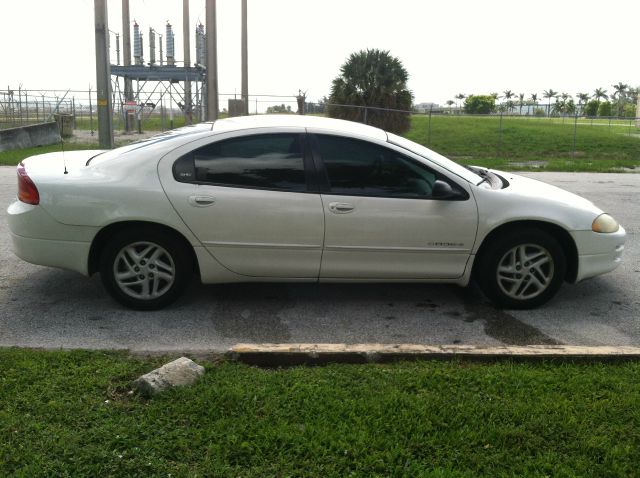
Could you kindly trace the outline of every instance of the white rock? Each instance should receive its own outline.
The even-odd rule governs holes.
[[[205,371],[204,367],[197,364],[187,357],[181,357],[171,362],[166,364],[161,367],[141,376],[133,382],[133,387],[143,394],[149,396],[156,394],[173,387],[190,385],[196,382],[199,377],[203,375]]]

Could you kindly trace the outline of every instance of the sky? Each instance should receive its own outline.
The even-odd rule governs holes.
[[[415,103],[432,102],[443,104],[457,94],[485,94],[507,90],[529,95],[551,88],[574,95],[578,92],[591,92],[599,87],[612,91],[611,85],[621,82],[640,87],[639,0],[445,0],[248,0],[249,94],[295,95],[301,88],[312,102],[330,93],[331,82],[351,52],[369,48],[388,50],[402,61],[409,74],[408,86],[413,91]],[[3,63],[0,67],[0,88],[57,89],[87,89],[96,85],[93,0],[0,0],[0,49]],[[240,0],[217,0],[219,92],[227,95],[240,91]],[[149,26],[163,33],[167,19],[174,25],[176,60],[182,61],[182,0],[130,0],[130,18],[139,22],[147,43]],[[191,58],[195,58],[194,30],[197,22],[205,20],[205,0],[190,0]],[[122,33],[121,0],[108,0],[110,30]],[[116,63],[115,38],[112,34],[111,62]]]

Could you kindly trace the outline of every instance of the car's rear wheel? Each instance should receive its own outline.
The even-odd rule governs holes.
[[[556,294],[564,279],[566,268],[566,260],[562,247],[554,237],[542,230],[536,229],[526,229],[512,232],[488,245],[478,260],[475,277],[481,289],[497,305],[505,308],[524,309],[536,307],[548,301]]]
[[[101,255],[100,270],[102,281],[108,292],[119,302],[134,309],[147,310],[159,309],[173,302],[182,293],[191,274],[193,266],[191,256],[186,248],[178,238],[163,231],[150,228],[137,228],[132,230],[124,230],[117,233],[109,240]]]

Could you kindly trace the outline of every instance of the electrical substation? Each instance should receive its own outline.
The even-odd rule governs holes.
[[[218,116],[217,46],[216,29],[216,0],[206,0],[206,24],[198,23],[192,31],[189,21],[189,0],[183,0],[182,36],[184,48],[182,61],[178,61],[175,49],[175,35],[172,23],[168,20],[162,29],[158,30],[151,26],[144,27],[143,19],[130,21],[129,0],[122,0],[122,34],[108,30],[107,0],[94,0],[95,8],[96,60],[98,121],[99,143],[105,147],[113,147],[113,116],[121,116],[123,128],[127,131],[138,129],[145,117],[159,110],[163,127],[173,128],[173,118],[176,107],[184,117],[185,124],[207,120],[215,120]],[[246,0],[241,0],[242,40],[242,89],[241,98],[230,103],[230,114],[248,114],[247,21]],[[110,32],[115,35],[116,63],[110,62]],[[190,50],[192,34],[195,42],[195,60],[192,64]],[[133,33],[133,63],[131,47],[131,29]],[[146,41],[144,31],[148,31]]]

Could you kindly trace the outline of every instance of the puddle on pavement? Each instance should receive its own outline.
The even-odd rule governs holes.
[[[545,334],[536,328],[519,320],[504,310],[498,309],[486,302],[480,292],[472,287],[455,292],[460,298],[466,314],[463,320],[467,322],[473,322],[480,320],[484,322],[484,332],[490,337],[507,345],[561,345],[561,342]]]

